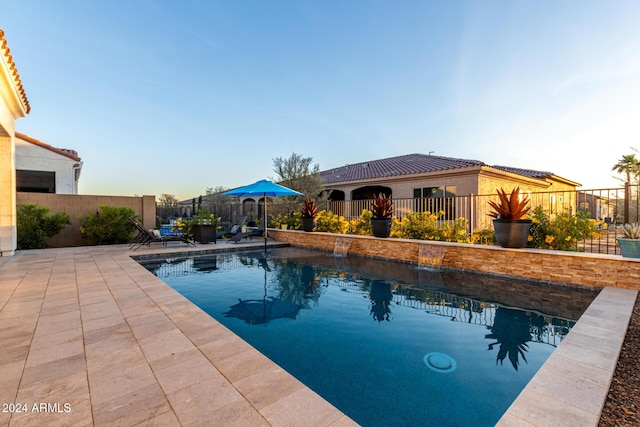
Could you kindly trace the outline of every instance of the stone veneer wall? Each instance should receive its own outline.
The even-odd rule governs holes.
[[[141,197],[64,194],[30,193],[18,192],[16,204],[36,204],[50,209],[50,214],[63,211],[71,217],[71,225],[67,225],[60,233],[47,240],[48,247],[67,247],[87,245],[87,242],[82,239],[80,232],[80,218],[84,217],[90,212],[97,212],[101,206],[131,207],[137,215],[141,217],[146,228],[155,228],[156,214],[155,196],[141,196]]]
[[[464,270],[471,270],[486,273],[525,278],[555,283],[584,285],[599,288],[610,286],[640,290],[640,259],[630,259],[615,255],[609,255],[533,249],[508,249],[492,246],[425,241],[389,238],[385,239],[365,236],[344,235],[327,233],[275,230],[269,229],[269,235],[282,242],[332,251],[338,237],[348,237],[353,239],[349,248],[349,253],[375,257],[389,258],[409,262],[417,263],[420,244],[446,246],[447,250],[442,262],[442,266]]]

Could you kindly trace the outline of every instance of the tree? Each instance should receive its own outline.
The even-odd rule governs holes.
[[[206,203],[209,205],[221,205],[227,203],[234,198],[232,196],[221,194],[225,192],[230,189],[223,186],[218,186],[214,188],[210,187],[206,188]]]
[[[179,200],[174,196],[176,195],[166,193],[162,193],[158,203],[159,207],[168,208],[173,208],[178,206],[179,204]]]
[[[613,166],[612,170],[620,174],[626,174],[626,183],[630,183],[632,175],[635,177],[637,177],[640,170],[640,162],[635,156],[635,154],[631,154],[627,155],[623,155],[621,159]]]
[[[322,191],[322,179],[319,172],[319,164],[313,164],[313,157],[304,157],[301,155],[293,152],[289,158],[285,159],[278,157],[273,159],[274,171],[278,176],[277,181],[281,184],[304,194],[305,196],[313,198],[320,198]]]

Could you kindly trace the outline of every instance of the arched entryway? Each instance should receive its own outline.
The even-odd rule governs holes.
[[[389,187],[383,186],[364,186],[366,187],[361,187],[352,191],[351,200],[370,200],[375,198],[378,194],[382,193],[388,196],[392,196],[392,191]]]

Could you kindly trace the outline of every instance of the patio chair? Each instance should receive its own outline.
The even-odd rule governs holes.
[[[231,237],[239,233],[241,229],[241,226],[237,225],[233,225],[230,230],[223,231],[219,231],[216,235],[216,239],[227,238]]]
[[[149,247],[151,243],[158,242],[162,242],[165,247],[169,241],[176,241],[195,246],[193,242],[189,241],[185,236],[173,235],[166,235],[164,236],[157,232],[145,229],[143,225],[135,218],[131,217],[129,220],[139,233],[134,238],[130,247],[135,251],[145,244]]]
[[[232,237],[241,231],[241,224],[244,224],[247,218],[247,216],[243,216],[240,220],[239,224],[233,225],[229,230],[223,231],[219,231],[216,236],[217,239]]]
[[[262,224],[258,228],[251,230],[247,232],[239,232],[237,233],[227,240],[227,242],[232,242],[236,243],[246,238],[250,239],[255,238],[259,238],[264,236],[264,225]]]

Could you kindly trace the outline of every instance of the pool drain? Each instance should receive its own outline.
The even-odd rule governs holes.
[[[423,359],[425,365],[435,372],[444,373],[449,373],[455,371],[457,367],[456,361],[453,358],[446,354],[438,352],[432,352],[425,355]]]

